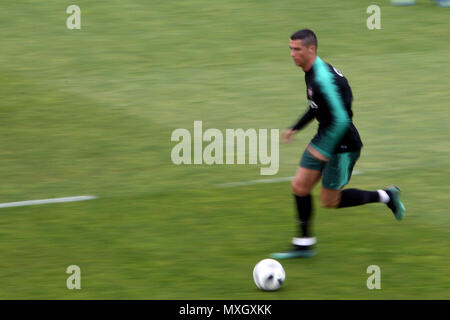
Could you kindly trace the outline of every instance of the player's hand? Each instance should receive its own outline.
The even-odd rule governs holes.
[[[293,139],[294,134],[297,133],[298,130],[287,129],[283,131],[282,138],[282,143],[286,143],[284,144],[290,143]]]

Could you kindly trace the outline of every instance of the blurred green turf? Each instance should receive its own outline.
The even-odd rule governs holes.
[[[450,189],[449,76],[450,28],[449,9],[436,7],[432,1],[421,1],[413,7],[392,7],[387,0],[375,2],[381,7],[382,30],[366,29],[368,1],[161,1],[129,0],[32,2],[23,0],[4,1],[0,14],[0,147],[0,203],[7,202],[89,194],[101,197],[93,201],[0,209],[0,299],[450,299],[449,197]],[[366,146],[356,168],[364,173],[353,177],[350,186],[372,190],[393,183],[402,187],[407,218],[399,224],[383,205],[376,204],[336,211],[321,208],[316,196],[315,230],[319,243],[319,255],[311,260],[283,261],[288,276],[281,291],[270,293],[258,291],[252,281],[253,266],[271,252],[286,248],[295,230],[294,208],[289,182],[221,188],[217,184],[260,179],[258,166],[242,165],[205,166],[174,166],[171,161],[171,132],[177,128],[193,129],[193,120],[203,120],[203,128],[283,128],[295,121],[306,108],[303,74],[289,59],[288,38],[296,30],[307,27],[317,31],[320,56],[340,69],[348,77],[354,92],[354,121]],[[293,176],[304,146],[314,133],[315,125],[310,125],[293,144],[280,147],[280,172],[272,178]],[[82,9],[82,30],[66,29],[66,7],[76,2]],[[65,269],[70,265],[79,265],[82,273],[81,290],[67,290]],[[381,269],[381,290],[367,290],[367,266],[378,265]]]

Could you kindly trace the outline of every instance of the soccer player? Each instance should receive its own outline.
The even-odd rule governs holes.
[[[271,258],[278,259],[301,257],[309,257],[315,255],[316,238],[312,236],[311,227],[311,220],[313,211],[311,193],[314,186],[322,179],[321,200],[323,206],[329,208],[342,208],[362,205],[367,203],[382,202],[393,212],[395,218],[400,221],[403,217],[405,208],[400,200],[400,189],[394,186],[374,191],[366,191],[358,189],[342,189],[350,180],[353,168],[360,155],[362,144],[358,131],[352,122],[352,92],[347,80],[341,72],[330,64],[324,62],[317,54],[317,38],[313,31],[306,29],[294,33],[290,39],[289,45],[292,59],[305,73],[306,91],[309,106],[306,112],[295,125],[283,132],[283,142],[289,143],[295,134],[315,118],[319,123],[318,131],[306,148],[302,156],[292,187],[298,212],[299,228],[299,236],[292,239],[293,247],[291,251],[271,254]]]

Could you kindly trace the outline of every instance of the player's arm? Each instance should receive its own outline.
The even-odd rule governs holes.
[[[283,143],[288,143],[291,141],[294,134],[303,128],[313,119],[314,119],[314,115],[310,108],[308,108],[308,111],[304,113],[304,114],[294,125],[287,129],[283,132]]]
[[[310,121],[314,119],[314,114],[311,110],[311,108],[308,108],[307,112],[305,112],[303,116],[298,120],[296,124],[295,124],[289,129],[293,130],[298,131],[305,127]]]
[[[331,123],[323,135],[319,139],[311,141],[311,147],[321,155],[317,157],[321,160],[328,161],[350,125],[350,120],[337,86],[334,82],[333,76],[324,62],[318,65],[316,79],[320,91],[327,103],[331,116]]]

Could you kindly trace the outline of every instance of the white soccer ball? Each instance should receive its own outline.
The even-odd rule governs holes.
[[[273,259],[264,259],[257,263],[253,271],[253,275],[254,281],[257,287],[262,290],[267,291],[271,291],[278,290],[281,286],[285,280],[285,272],[283,266],[277,261]]]

